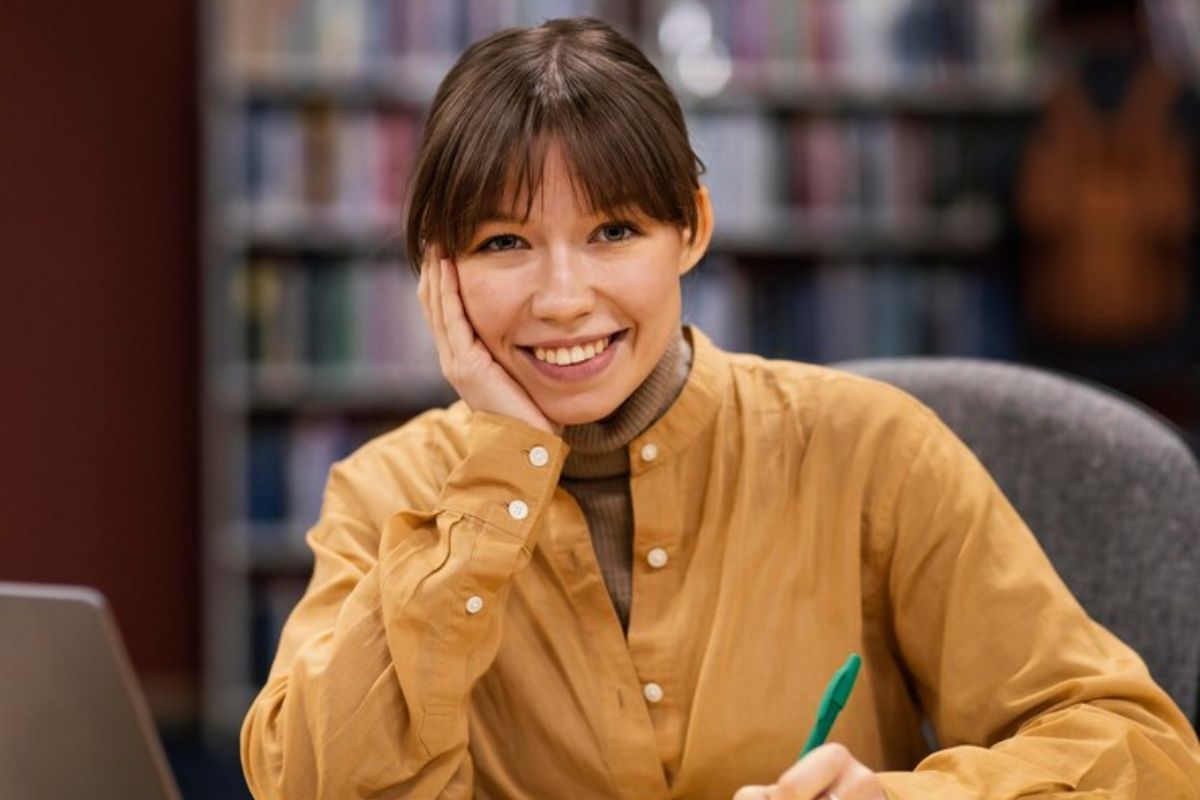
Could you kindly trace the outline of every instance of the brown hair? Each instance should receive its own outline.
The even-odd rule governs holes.
[[[467,48],[440,85],[428,116],[414,168],[407,216],[406,247],[411,266],[418,271],[426,248],[433,245],[452,255],[464,251],[480,223],[509,211],[498,206],[525,197],[524,219],[528,219],[549,145],[560,144],[579,198],[590,212],[611,213],[634,208],[652,218],[696,233],[698,213],[695,195],[704,166],[690,146],[681,108],[659,72],[635,45],[605,23],[590,18],[553,19],[536,27],[505,29]],[[515,181],[515,194],[509,196],[510,183]]]

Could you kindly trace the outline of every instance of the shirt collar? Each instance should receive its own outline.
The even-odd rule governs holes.
[[[727,395],[730,381],[729,356],[717,347],[701,331],[687,324],[682,330],[693,351],[692,367],[686,383],[675,401],[657,421],[631,442],[629,451],[632,471],[635,475],[658,464],[679,456],[712,424]]]

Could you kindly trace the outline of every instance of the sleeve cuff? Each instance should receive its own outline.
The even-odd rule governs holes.
[[[474,412],[468,433],[466,457],[450,474],[439,499],[439,508],[477,518],[520,539],[527,539],[555,490],[569,447],[560,437],[512,418],[485,412]]]

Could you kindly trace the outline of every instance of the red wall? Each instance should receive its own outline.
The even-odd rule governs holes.
[[[154,676],[196,678],[198,658],[198,504],[197,11],[193,2],[58,2],[6,0],[0,13],[0,515],[0,579],[97,585],[109,596],[138,669]]]

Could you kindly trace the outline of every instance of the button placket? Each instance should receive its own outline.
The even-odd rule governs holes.
[[[639,441],[632,450],[631,497],[633,501],[635,558],[642,562],[634,565],[632,607],[636,609],[630,627],[634,635],[639,625],[660,624],[662,619],[672,613],[671,605],[682,576],[675,567],[685,563],[688,550],[681,538],[683,508],[678,501],[678,476],[667,462],[667,441]],[[680,642],[675,635],[651,638],[630,635],[630,654],[643,697],[644,707],[656,724],[669,728],[676,724],[673,703],[666,696],[667,690],[687,692],[687,680],[681,680],[675,662]],[[641,458],[643,449],[652,444],[653,460]]]

